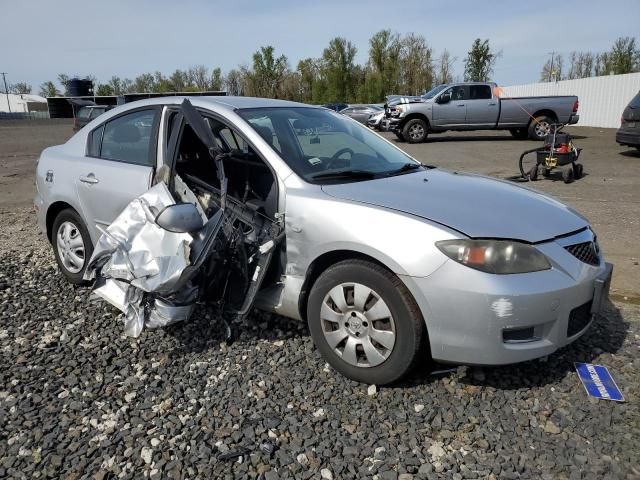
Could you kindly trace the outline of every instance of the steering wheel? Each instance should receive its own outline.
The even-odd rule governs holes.
[[[346,153],[349,153],[352,158],[354,154],[354,151],[348,147],[344,147],[344,148],[339,149],[331,158],[327,164],[327,169],[330,169],[333,165],[339,158],[341,156]]]

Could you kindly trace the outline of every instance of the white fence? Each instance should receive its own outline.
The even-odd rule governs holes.
[[[629,102],[640,90],[640,73],[633,73],[629,74],[605,76],[555,82],[530,84],[502,87],[502,94],[510,97],[529,96],[564,95],[578,95],[580,104],[579,111],[580,119],[578,125],[609,128],[618,128],[623,110]]]

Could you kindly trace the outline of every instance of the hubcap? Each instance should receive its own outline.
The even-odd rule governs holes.
[[[421,125],[417,124],[413,124],[409,129],[409,136],[413,139],[417,139],[421,138],[424,134],[424,129]]]
[[[548,122],[544,121],[537,123],[535,127],[535,132],[538,137],[542,137],[546,136],[549,132],[550,130],[550,126]]]
[[[357,283],[343,283],[333,288],[328,292],[323,301],[320,314],[321,325],[324,337],[328,344],[341,359],[351,365],[362,367],[374,367],[384,362],[389,356],[394,348],[396,336],[395,323],[390,310],[385,302],[375,291],[364,285]]]
[[[57,248],[60,259],[65,268],[71,273],[78,273],[82,270],[85,260],[85,248],[81,233],[76,225],[69,221],[66,221],[61,224],[56,235]]]

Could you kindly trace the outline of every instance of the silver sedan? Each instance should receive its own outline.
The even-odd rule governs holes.
[[[245,255],[238,255],[247,283],[233,288],[238,302],[307,322],[314,342],[322,356],[339,372],[358,381],[376,384],[396,382],[419,360],[431,358],[444,362],[493,365],[525,361],[549,354],[582,336],[606,299],[612,266],[605,262],[594,232],[586,219],[562,203],[534,191],[494,179],[422,165],[387,140],[344,115],[321,108],[286,101],[236,97],[194,97],[189,111],[183,98],[148,99],[115,108],[88,124],[65,144],[45,149],[38,162],[35,205],[41,230],[51,242],[61,272],[73,283],[81,283],[91,254],[102,233],[132,201],[160,182],[177,198],[188,199],[206,221],[234,213],[234,245],[241,244]],[[218,284],[214,268],[200,270],[200,301],[212,301]],[[267,231],[278,233],[262,245],[255,237]],[[268,265],[255,259],[269,250]]]

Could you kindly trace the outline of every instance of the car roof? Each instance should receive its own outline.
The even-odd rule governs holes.
[[[214,105],[231,110],[255,108],[284,107],[304,107],[317,108],[319,107],[301,103],[284,100],[255,97],[231,96],[169,96],[138,100],[125,104],[126,107],[137,108],[147,105],[151,106],[161,104],[181,104],[183,100],[188,98],[193,104],[204,107],[208,104]]]

